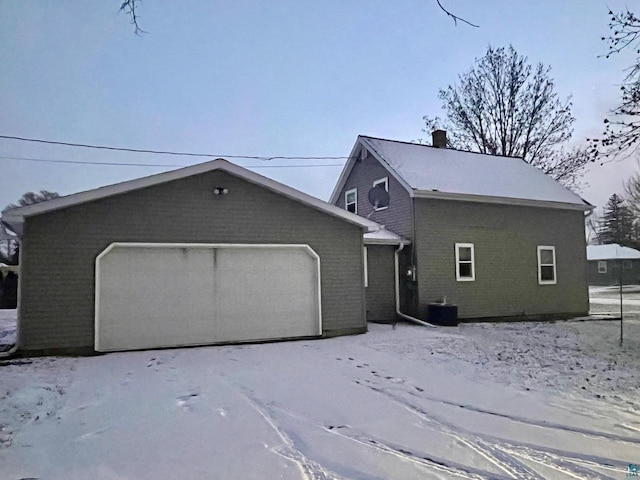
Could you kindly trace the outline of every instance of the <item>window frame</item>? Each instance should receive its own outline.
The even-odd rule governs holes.
[[[605,260],[599,260],[597,265],[597,269],[599,274],[605,274],[608,272],[608,268],[607,261]]]
[[[555,249],[555,246],[543,245],[538,245],[537,249],[538,281],[538,285],[557,285],[557,261]],[[541,252],[545,250],[551,250],[553,258],[553,263],[551,264],[546,263],[542,265],[541,258]],[[553,280],[542,280],[542,267],[548,267],[553,266]]]
[[[348,207],[353,204],[354,206],[354,211],[350,213],[358,214],[358,192],[357,188],[355,188],[345,191],[344,197],[345,205],[345,210],[350,211]],[[354,202],[349,203],[348,198],[350,194],[354,194],[355,196]]]
[[[373,182],[373,188],[374,188],[381,184],[384,184],[384,188],[387,193],[389,192],[388,177],[388,176],[379,179]],[[389,208],[388,204],[387,206],[381,207],[374,207],[374,211],[378,211],[385,210]]]
[[[455,259],[456,277],[456,281],[461,282],[468,282],[475,281],[475,275],[476,271],[475,266],[475,249],[473,243],[455,243]],[[470,248],[471,252],[471,261],[464,260],[460,260],[460,248]],[[460,276],[460,266],[462,263],[471,265],[471,276]]]

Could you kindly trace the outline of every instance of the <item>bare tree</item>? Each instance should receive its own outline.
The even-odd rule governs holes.
[[[583,151],[578,149],[566,150],[561,147],[572,136],[574,119],[572,115],[570,98],[561,101],[554,89],[554,83],[550,76],[550,67],[546,67],[540,63],[534,67],[528,63],[527,58],[518,54],[512,46],[508,48],[494,48],[490,46],[484,56],[476,61],[476,65],[458,77],[459,83],[440,90],[439,94],[446,118],[424,116],[427,133],[436,128],[443,128],[448,131],[450,147],[490,154],[520,157],[565,184],[574,184],[589,160]]]
[[[590,139],[591,148],[589,152],[593,160],[599,159],[603,161],[624,155],[628,156],[636,152],[639,146],[640,134],[640,18],[628,10],[616,13],[609,11],[610,19],[609,27],[612,33],[609,37],[601,37],[609,43],[608,53],[604,56],[607,58],[628,48],[637,56],[630,67],[626,69],[626,75],[620,87],[621,95],[620,104],[610,111],[609,117],[604,120],[606,126],[601,139]]]
[[[143,0],[123,0],[120,6],[119,11],[127,14],[130,18],[130,22],[134,27],[134,34],[139,35],[142,33],[148,33],[141,28],[140,27],[138,21],[139,19],[137,11],[137,8],[142,1]]]
[[[118,11],[126,13],[130,17],[130,21],[134,28],[134,33],[137,35],[147,32],[141,28],[138,21],[139,19],[137,9],[142,0],[123,0]],[[451,18],[456,26],[458,21],[460,21],[478,29],[479,26],[470,22],[459,16],[452,13],[446,9],[445,9],[440,0],[436,0],[437,6]]]
[[[636,218],[640,218],[640,172],[637,173],[624,182],[624,188],[626,195],[627,204],[633,213]]]
[[[60,196],[58,193],[45,190],[41,190],[40,192],[28,192],[22,195],[17,204],[12,203],[6,206],[1,212],[5,212],[11,209],[15,208],[29,205],[57,198]]]

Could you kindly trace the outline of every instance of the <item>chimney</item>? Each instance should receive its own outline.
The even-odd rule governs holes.
[[[433,147],[442,148],[447,148],[447,138],[446,131],[444,130],[434,130],[432,133],[432,145]]]

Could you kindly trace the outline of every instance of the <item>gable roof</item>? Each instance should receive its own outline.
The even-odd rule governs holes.
[[[12,209],[4,212],[2,216],[2,222],[7,224],[15,232],[21,232],[21,225],[26,217],[45,213],[73,206],[180,179],[217,170],[226,172],[328,214],[364,228],[368,231],[376,231],[383,227],[377,223],[337,207],[324,201],[222,159],[218,159],[183,168],[102,187],[95,189],[60,197],[43,202]]]
[[[640,259],[640,251],[629,247],[620,246],[619,244],[607,244],[603,245],[591,245],[587,246],[587,260],[591,261],[598,260],[605,260]]]
[[[593,206],[546,174],[519,158],[476,153],[364,136],[359,136],[331,197],[331,202],[335,203],[358,157],[357,155],[362,147],[366,148],[407,190],[411,196],[418,197],[542,206],[591,210]]]

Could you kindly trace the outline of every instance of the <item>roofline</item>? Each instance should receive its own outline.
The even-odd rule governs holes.
[[[367,137],[359,135],[352,149],[348,159],[330,197],[329,202],[333,204],[337,202],[339,193],[342,191],[357,159],[356,151],[360,145],[366,146],[367,149],[374,157],[405,189],[408,193],[410,197],[413,197],[413,190],[410,186],[386,161],[377,151],[373,145],[366,140],[368,138],[376,138],[374,137]]]
[[[6,223],[20,222],[27,217],[50,212],[93,201],[177,180],[204,173],[220,170],[276,192],[301,203],[371,231],[375,231],[380,227],[377,223],[330,204],[322,200],[232,163],[222,158],[174,170],[106,186],[65,196],[39,203],[17,208],[4,212],[3,219]]]
[[[343,188],[356,160],[356,150],[360,144],[359,137],[358,137],[352,149],[335,186],[329,198],[329,203],[335,204],[338,199],[339,194]]]
[[[445,148],[421,143],[417,143],[412,141],[405,141],[389,139],[364,135],[359,136],[365,139],[371,139],[384,141],[405,144],[429,148],[441,150],[445,149],[451,151],[476,154],[481,155],[513,159],[521,161],[525,160],[521,157],[508,155],[498,154],[479,152],[454,148],[447,147]]]
[[[437,191],[419,190],[414,190],[414,198],[436,199],[485,203],[510,205],[515,206],[522,206],[552,208],[585,211],[591,211],[596,207],[583,200],[585,204],[570,203],[527,199],[507,197],[498,197],[481,195],[450,193]]]

